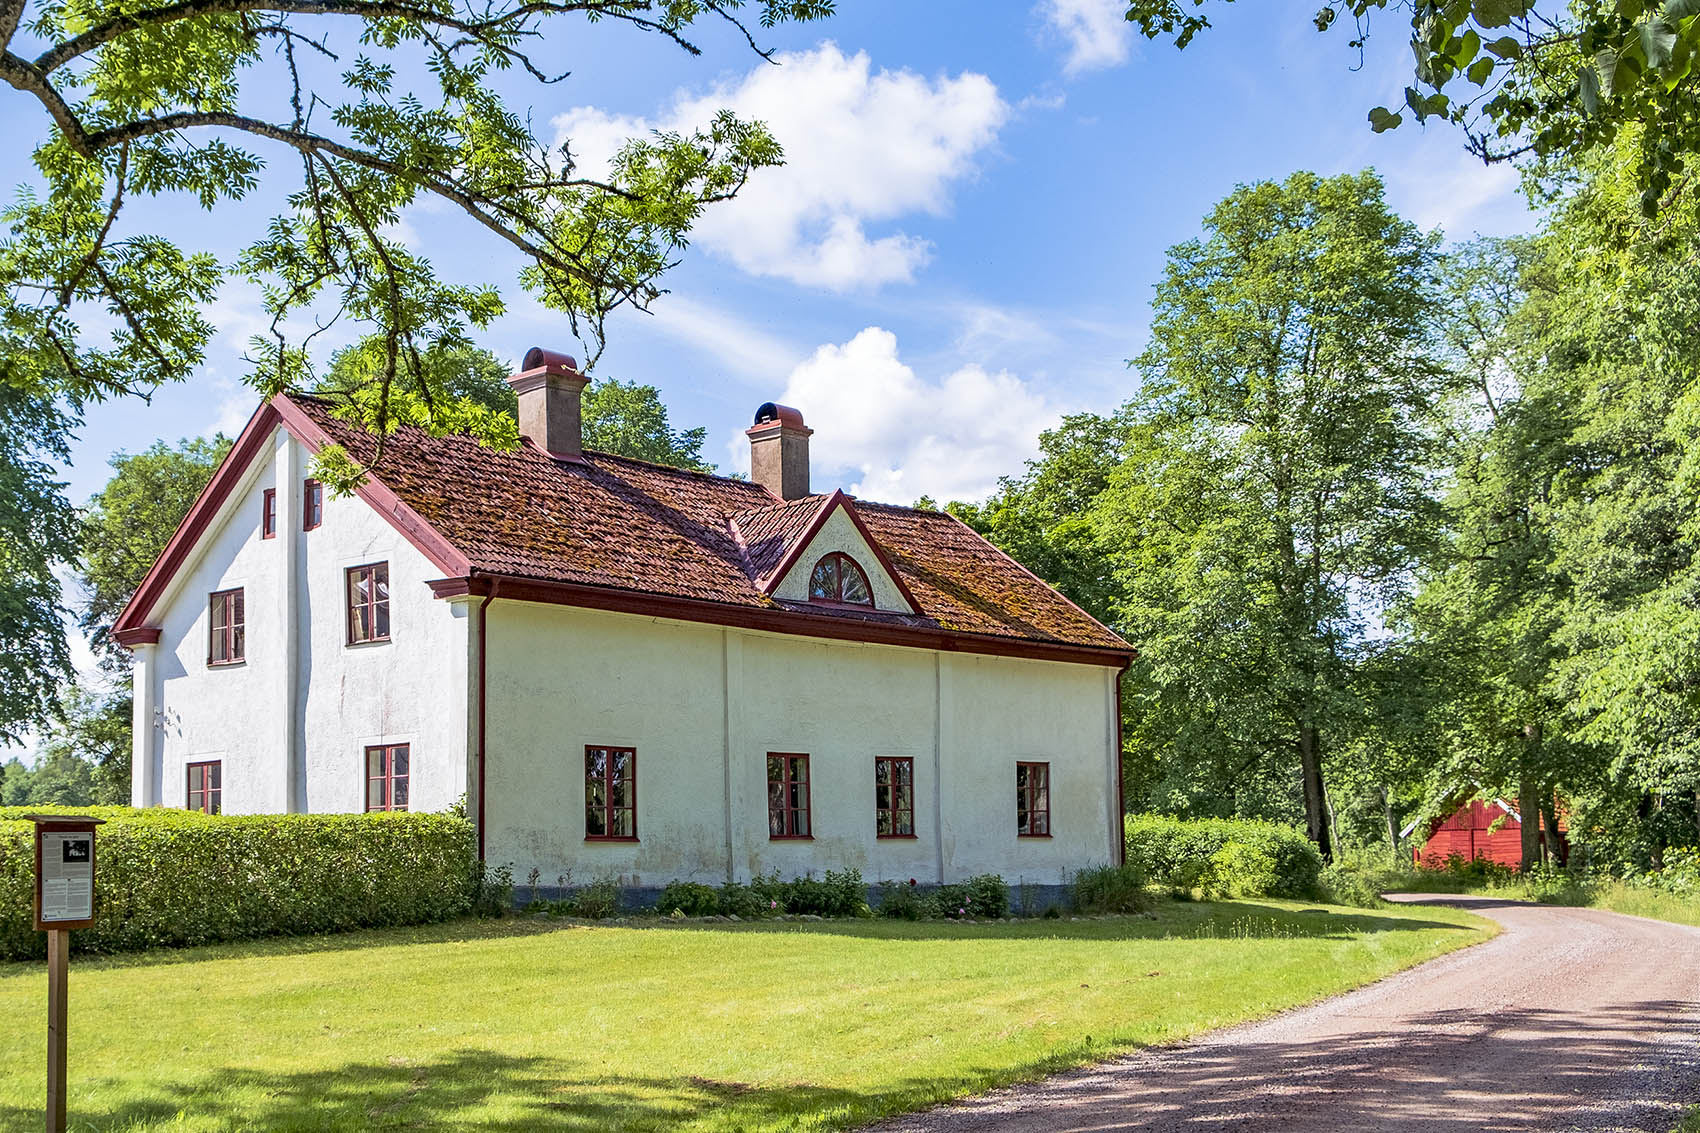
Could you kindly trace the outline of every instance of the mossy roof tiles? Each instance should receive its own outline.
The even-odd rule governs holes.
[[[763,595],[756,582],[774,569],[828,497],[814,496],[783,503],[757,484],[587,450],[582,463],[554,460],[527,443],[512,451],[496,451],[461,436],[437,437],[405,425],[384,439],[383,454],[372,475],[465,556],[475,572],[588,585],[752,607],[787,608]],[[947,513],[855,500],[853,506],[919,604],[920,616],[848,612],[845,616],[1011,639],[1126,651],[1126,643]],[[365,465],[376,458],[376,438],[335,418],[326,403],[299,396],[292,400],[325,434]]]

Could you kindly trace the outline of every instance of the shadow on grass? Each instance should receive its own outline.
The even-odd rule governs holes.
[[[463,1050],[433,1060],[355,1062],[316,1072],[278,1073],[231,1065],[199,1076],[139,1084],[131,1097],[102,1110],[76,1104],[74,1082],[70,1122],[75,1129],[125,1130],[187,1123],[189,1127],[237,1130],[359,1130],[391,1127],[481,1130],[666,1130],[716,1110],[731,1110],[732,1126],[785,1124],[796,1115],[843,1108],[866,1115],[890,1113],[859,1093],[800,1084],[769,1088],[694,1078],[673,1079],[601,1074],[584,1062]],[[0,1129],[39,1128],[40,1110],[0,1105]]]
[[[882,940],[1162,939],[1166,937],[1237,938],[1346,938],[1368,933],[1461,928],[1455,924],[1406,916],[1383,916],[1372,910],[1294,909],[1242,901],[1221,903],[1162,901],[1153,915],[1099,918],[1021,919],[1010,922],[906,921],[874,917],[816,921],[760,920],[733,922],[636,918],[626,923],[569,920],[523,914],[499,920],[465,918],[440,924],[364,930],[307,937],[278,937],[131,953],[75,955],[79,970],[134,968],[252,958],[267,958],[442,944],[463,944],[564,932],[610,929],[831,935]],[[0,978],[40,970],[43,960],[0,963]],[[1444,898],[1434,903],[1492,907],[1486,900]]]

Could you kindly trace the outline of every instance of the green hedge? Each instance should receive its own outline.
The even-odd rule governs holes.
[[[467,819],[445,814],[211,816],[166,808],[0,808],[0,960],[39,957],[45,953],[45,935],[33,930],[33,828],[22,815],[49,812],[91,814],[106,819],[97,836],[96,925],[73,933],[74,947],[85,952],[119,952],[161,946],[184,946],[275,935],[299,935],[438,921],[469,912],[478,887],[475,834]]]
[[[1185,820],[1153,815],[1127,815],[1125,822],[1127,863],[1155,883],[1186,890],[1198,888],[1209,894],[1252,897],[1265,896],[1305,898],[1316,894],[1322,863],[1318,849],[1297,828],[1268,822],[1226,819]]]

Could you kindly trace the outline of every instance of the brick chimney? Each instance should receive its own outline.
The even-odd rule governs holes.
[[[751,444],[751,479],[784,500],[794,500],[810,494],[809,441],[813,431],[805,426],[802,415],[796,409],[769,402],[761,405],[756,412],[754,424],[746,432]]]
[[[507,379],[518,396],[518,418],[521,435],[537,444],[547,454],[556,459],[582,461],[581,393],[589,381],[578,369],[576,359],[566,354],[534,347],[525,352],[520,372]]]

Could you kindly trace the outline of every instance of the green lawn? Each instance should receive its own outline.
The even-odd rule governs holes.
[[[73,962],[70,1005],[72,1128],[356,1130],[394,1125],[460,1129],[833,1129],[1280,1010],[1340,991],[1490,935],[1487,923],[1455,909],[1412,908],[1369,911],[1273,901],[1162,905],[1157,917],[970,925],[870,921],[569,927],[530,920],[482,922]],[[45,974],[41,964],[0,965],[0,1128],[38,1126],[43,1077]]]

